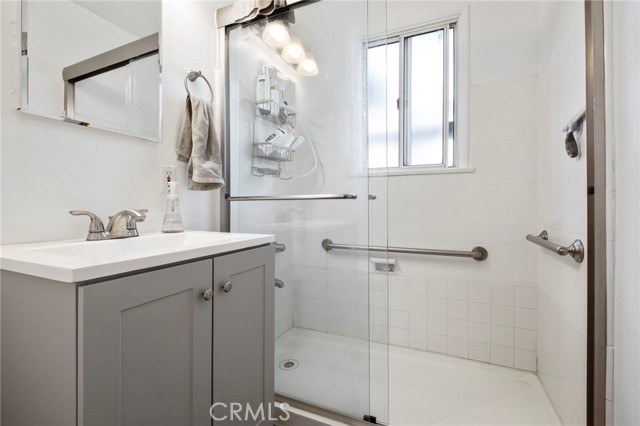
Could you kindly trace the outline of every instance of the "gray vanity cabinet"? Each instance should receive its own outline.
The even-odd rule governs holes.
[[[261,403],[274,400],[274,302],[274,249],[270,247],[247,252],[242,252],[214,258],[214,282],[216,286],[213,301],[213,402],[225,403],[215,407],[213,413],[215,418],[222,419],[229,413],[228,407],[234,402],[249,402],[253,412],[257,412]],[[221,426],[242,425],[255,425],[259,422],[227,418],[219,421],[214,420],[213,424]],[[268,407],[264,406],[264,412],[268,417]]]
[[[213,403],[250,403],[252,408],[273,402],[274,328],[274,248],[268,245],[192,261],[186,263],[85,283],[61,283],[2,270],[2,426],[43,424],[54,425],[134,425],[138,426],[237,425],[259,425],[261,420],[213,422],[208,412]],[[228,409],[218,413],[219,418],[229,413]]]
[[[212,286],[212,259],[200,261],[80,287],[78,297],[78,421],[80,425],[208,425],[210,421],[208,410],[211,399],[211,359],[212,301],[205,301],[202,294]]]

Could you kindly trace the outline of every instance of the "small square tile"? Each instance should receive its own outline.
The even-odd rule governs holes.
[[[514,327],[514,308],[510,307],[493,305],[491,307],[491,324],[505,326]]]
[[[510,367],[514,367],[514,350],[513,348],[495,345],[491,345],[491,363],[505,366]]]
[[[469,302],[469,320],[471,321],[485,323],[490,323],[491,319],[491,305],[482,303],[473,303]]]
[[[408,329],[408,314],[406,311],[402,311],[390,310],[389,313],[389,324],[391,327],[404,329]]]
[[[506,327],[493,325],[491,327],[491,343],[497,345],[513,347],[514,343],[514,328],[510,327]]]
[[[389,275],[389,288],[390,292],[399,293],[408,293],[409,285],[409,276],[397,275]]]
[[[520,349],[524,349],[534,351],[537,349],[537,331],[519,329],[515,329],[515,347]]]
[[[469,340],[468,345],[468,355],[469,359],[485,362],[490,362],[491,358],[490,344],[488,343],[481,342]]]
[[[471,340],[489,343],[491,338],[491,329],[489,324],[486,324],[474,322],[469,322],[468,327],[468,334],[469,340]]]
[[[389,309],[392,310],[408,311],[408,295],[401,293],[389,293],[388,298],[389,296]]]
[[[409,347],[415,349],[426,351],[427,349],[427,333],[414,331],[410,330],[409,333]]]
[[[536,352],[527,350],[517,349],[515,351],[515,368],[534,372],[537,371],[537,365]]]
[[[447,338],[446,336],[435,334],[428,333],[427,340],[427,346],[429,351],[434,352],[446,354],[448,345]]]
[[[442,279],[428,279],[428,296],[438,298],[447,298],[448,292],[447,281]]]
[[[389,344],[397,346],[408,347],[408,330],[390,327],[389,330]]]
[[[491,299],[491,288],[489,285],[476,283],[469,283],[468,297],[470,302],[486,303],[490,303]]]
[[[521,308],[515,308],[515,325],[517,328],[533,330],[537,330],[538,326],[537,327],[538,316],[536,310]]]
[[[423,296],[427,296],[428,292],[428,282],[426,277],[418,277],[412,276],[410,279],[409,289],[409,293],[412,295]]]
[[[454,337],[467,339],[468,335],[468,321],[464,320],[449,318],[447,324],[447,334]]]
[[[452,356],[467,358],[468,352],[467,339],[463,339],[449,336],[447,342],[448,346],[447,349],[447,353]]]
[[[537,288],[523,287],[515,287],[515,306],[524,308],[537,309],[537,301],[538,293]]]
[[[422,314],[426,315],[428,312],[428,298],[424,296],[410,295],[408,308],[409,312]]]
[[[492,285],[491,288],[491,304],[493,305],[514,306],[514,288],[509,286],[502,286]]]
[[[419,314],[409,312],[409,329],[414,331],[423,332],[427,332],[427,315]]]
[[[428,314],[430,315],[447,316],[447,300],[445,299],[428,297]]]
[[[448,298],[450,299],[466,301],[468,300],[468,283],[463,281],[453,280],[448,281]]]
[[[453,300],[449,300],[447,307],[447,315],[449,318],[464,319],[468,319],[469,310],[468,309],[468,302],[464,301]]]
[[[442,316],[436,316],[428,315],[428,332],[431,333],[443,335],[447,335],[447,318]]]

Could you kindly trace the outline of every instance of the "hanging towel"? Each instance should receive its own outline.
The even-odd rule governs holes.
[[[188,162],[188,190],[214,190],[224,186],[223,172],[220,149],[214,125],[214,117],[212,104],[194,96],[187,96],[186,106],[181,129],[176,149],[178,161]]]

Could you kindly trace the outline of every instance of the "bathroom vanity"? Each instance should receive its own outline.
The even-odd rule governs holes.
[[[157,234],[122,240],[31,244],[2,247],[1,321],[2,333],[2,423],[6,425],[56,424],[61,425],[212,425],[209,409],[213,403],[249,403],[255,408],[260,404],[273,402],[274,330],[274,255],[273,236],[198,232],[187,232],[182,234]],[[256,424],[260,421],[241,422],[216,421],[212,424]]]

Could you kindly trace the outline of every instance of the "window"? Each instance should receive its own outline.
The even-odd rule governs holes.
[[[394,35],[388,38],[367,43],[368,125],[368,136],[369,168],[421,169],[426,168],[449,168],[458,166],[456,147],[457,71],[456,50],[457,38],[455,21],[450,21],[439,25]]]

